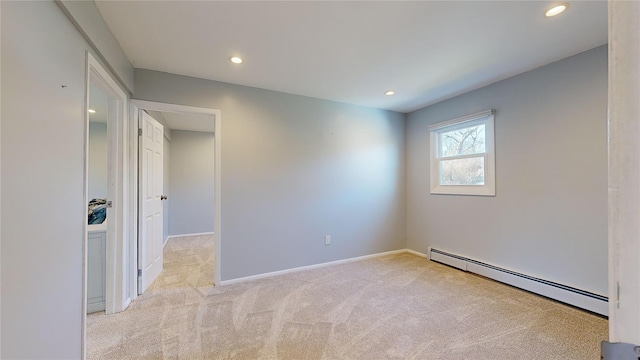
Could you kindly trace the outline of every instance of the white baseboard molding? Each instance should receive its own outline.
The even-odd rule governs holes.
[[[380,253],[368,255],[345,259],[310,265],[277,271],[260,274],[244,277],[221,281],[220,285],[228,285],[257,280],[268,278],[281,275],[288,274],[330,266],[348,263],[367,259],[408,252],[407,248],[406,249],[396,250]]]
[[[428,253],[430,260],[446,264],[464,271],[470,272],[522,289],[568,304],[596,313],[607,316],[608,312],[608,298],[602,295],[564,285],[495,266],[475,260],[438,250],[429,248]]]
[[[171,235],[167,236],[167,237],[165,242],[171,239],[176,238],[190,237],[197,236],[213,235],[215,233],[213,232],[205,232],[201,233],[195,233],[187,234]]]
[[[428,258],[428,255],[424,253],[419,252],[411,249],[405,249],[405,252],[415,255],[425,258]]]
[[[104,301],[92,302],[88,303],[87,306],[87,313],[89,314],[102,311],[105,311],[105,301],[103,300]]]

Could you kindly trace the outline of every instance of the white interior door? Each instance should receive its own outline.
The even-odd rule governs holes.
[[[140,164],[139,189],[140,199],[139,203],[140,219],[138,243],[138,262],[139,266],[138,293],[142,294],[153,282],[163,269],[163,202],[165,198],[163,194],[163,126],[144,111],[140,111],[139,115],[141,132],[140,141]]]

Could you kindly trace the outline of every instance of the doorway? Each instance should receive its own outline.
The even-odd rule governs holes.
[[[90,88],[90,99],[88,109],[89,124],[88,129],[88,188],[87,225],[87,262],[87,314],[106,310],[106,249],[107,237],[113,239],[113,228],[107,229],[107,215],[108,211],[107,200],[113,198],[112,191],[108,186],[109,163],[108,148],[108,112],[109,97],[108,92],[97,81],[91,81]]]
[[[163,248],[168,239],[183,237],[212,236],[213,275],[209,278],[214,285],[220,283],[220,246],[221,232],[220,221],[221,215],[220,180],[221,176],[220,155],[221,119],[219,110],[137,100],[132,100],[131,113],[132,120],[131,125],[136,134],[131,137],[132,148],[141,149],[141,136],[137,136],[140,122],[145,113],[162,123],[164,128],[168,129],[165,139],[165,150],[167,142],[173,137],[176,145],[183,142],[182,138],[199,139],[210,139],[213,146],[206,148],[214,151],[202,156],[213,160],[212,175],[212,181],[206,180],[207,184],[199,191],[207,200],[199,202],[203,206],[213,211],[201,213],[197,211],[191,213],[189,217],[193,220],[201,216],[203,221],[191,221],[190,227],[179,229],[171,225],[171,210],[177,215],[186,212],[183,202],[190,202],[188,194],[170,193],[171,185],[164,187],[163,192],[166,207],[163,211],[163,222],[167,222],[162,229],[162,244]],[[138,269],[143,269],[144,265],[140,263],[146,248],[145,244],[132,242],[131,253],[139,255],[131,257],[131,273],[136,275],[130,281],[135,287],[131,292],[137,296],[145,287],[138,279]],[[142,172],[138,171],[132,178],[131,188],[139,193],[132,199],[139,199],[135,205],[136,213],[142,208],[141,199],[139,195],[144,189],[140,183]],[[143,224],[142,219],[138,217],[135,231],[142,240],[141,232]],[[132,168],[141,169],[140,159],[136,156],[129,160],[136,165]],[[174,160],[172,167],[183,166],[188,156],[183,160]],[[171,175],[163,174],[167,179],[171,179]],[[183,190],[185,186],[173,188]],[[181,220],[176,222],[185,225]]]
[[[131,301],[126,263],[129,256],[126,250],[130,241],[128,213],[129,191],[127,187],[128,165],[125,160],[129,157],[129,148],[124,140],[129,137],[128,129],[125,125],[128,114],[128,96],[99,62],[87,51],[86,56],[85,101],[85,124],[84,205],[87,210],[83,215],[84,232],[83,241],[82,290],[82,320],[83,338],[81,343],[83,358],[86,354],[87,313],[102,312],[108,314],[123,311]]]
[[[128,135],[126,131],[127,101],[128,97],[99,62],[87,51],[86,57],[87,71],[86,83],[85,160],[85,178],[84,201],[87,211],[84,221],[85,227],[83,243],[84,260],[83,269],[83,322],[86,322],[86,313],[104,310],[108,314],[124,310],[130,300],[125,273],[124,259],[128,256],[121,245],[129,241],[127,230],[128,220],[124,211],[128,202],[128,192],[124,186],[127,174],[124,159],[128,154],[128,149],[123,140]]]
[[[138,286],[138,296],[149,288],[158,289],[168,286],[186,286],[201,287],[213,285],[213,253],[215,181],[215,117],[205,114],[193,114],[139,110],[139,185]]]

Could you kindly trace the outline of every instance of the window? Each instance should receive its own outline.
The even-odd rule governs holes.
[[[431,147],[431,160],[430,164],[431,180],[431,194],[440,194],[471,195],[495,196],[495,162],[494,139],[494,109],[429,126]]]

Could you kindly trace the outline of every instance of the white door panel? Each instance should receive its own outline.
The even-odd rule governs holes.
[[[138,293],[142,294],[153,282],[163,269],[163,241],[162,237],[163,221],[163,205],[162,201],[163,179],[163,126],[144,111],[140,111],[139,119],[141,123],[142,135],[140,139],[140,192],[141,196],[140,203],[140,228],[138,252],[138,260],[140,271]]]

